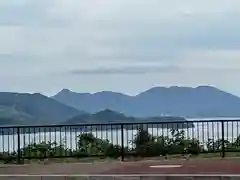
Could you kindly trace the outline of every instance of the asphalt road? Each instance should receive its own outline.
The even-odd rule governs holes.
[[[102,179],[106,180],[117,180],[124,179],[135,180],[139,179],[144,180],[166,179],[166,176],[172,175],[167,179],[185,179],[187,178],[182,176],[188,176],[187,180],[194,179],[193,176],[199,179],[201,175],[208,176],[212,176],[209,178],[205,177],[204,180],[211,179],[218,179],[222,176],[230,176],[223,179],[228,180],[232,176],[240,175],[240,159],[194,159],[192,160],[170,160],[166,161],[162,160],[129,162],[120,163],[122,162],[107,162],[85,163],[56,163],[44,165],[44,164],[17,165],[7,166],[0,166],[0,180],[5,179],[13,180],[22,179],[26,180],[30,179],[43,180],[53,179],[64,180],[91,180],[98,180]],[[240,177],[234,177],[234,180],[240,179]],[[86,177],[77,177],[77,175],[81,175]],[[158,175],[162,177],[152,177]],[[54,177],[50,175],[59,175]],[[119,176],[114,179],[113,176]],[[121,177],[123,176],[131,176],[129,177]],[[29,175],[24,177],[23,175]],[[28,176],[33,175],[35,176]]]

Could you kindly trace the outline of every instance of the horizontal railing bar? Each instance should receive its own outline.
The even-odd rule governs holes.
[[[136,125],[147,124],[151,125],[156,124],[180,124],[197,123],[206,123],[223,122],[240,122],[240,119],[234,119],[228,120],[224,119],[220,119],[218,120],[197,120],[191,121],[193,120],[187,121],[171,121],[155,122],[157,121],[149,122],[132,122],[114,123],[110,123],[98,124],[100,123],[94,124],[69,124],[51,125],[30,125],[6,126],[0,126],[1,129],[8,128],[35,128],[60,127],[76,127],[93,126],[102,126],[121,125]]]

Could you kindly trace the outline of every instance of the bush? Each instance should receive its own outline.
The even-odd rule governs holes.
[[[30,144],[25,147],[21,149],[21,153],[23,157],[32,158],[37,157],[41,159],[43,159],[49,157],[49,158],[61,156],[66,156],[70,154],[71,152],[71,150],[69,150],[66,148],[65,148],[63,144],[59,144],[59,146],[56,142],[50,143],[52,142],[45,143],[47,142],[41,142],[37,144],[35,143]]]
[[[180,131],[174,128],[171,132],[171,138],[167,137],[159,136],[161,137],[155,137],[151,136],[148,132],[140,128],[132,143],[135,145],[135,151],[138,155],[143,156],[154,156],[170,154],[183,154],[187,153],[194,154],[198,154],[200,153],[202,149],[200,145],[199,141],[198,141],[194,139],[185,139],[184,132],[185,131]]]
[[[2,157],[2,159],[4,162],[4,164],[14,163],[14,165],[17,161],[17,154],[18,153],[14,152],[9,154],[7,153],[3,153],[1,159]]]
[[[107,157],[112,157],[116,158],[120,156],[121,156],[121,146],[112,144],[107,140],[97,139],[99,138],[94,137],[94,135],[90,133],[86,133],[79,136],[78,137],[78,149],[79,149],[81,153],[83,153],[88,156],[97,155],[103,155]]]
[[[202,150],[203,152],[203,146],[202,148],[198,140],[194,139],[193,139],[189,142],[188,149],[188,154],[190,154],[197,155],[201,153]]]
[[[221,139],[214,141],[213,139],[209,139],[205,145],[205,149],[200,143],[199,140],[192,138],[186,138],[184,130],[172,129],[168,136],[153,136],[146,131],[143,127],[140,127],[137,133],[132,142],[132,149],[124,148],[125,155],[130,155],[146,157],[163,155],[172,154],[187,154],[185,153],[196,155],[204,151],[207,152],[218,152],[222,150],[223,143]],[[24,147],[20,150],[22,158],[50,158],[66,156],[74,156],[80,158],[84,157],[97,156],[102,156],[106,157],[117,158],[121,156],[122,152],[122,147],[118,145],[114,145],[107,140],[100,139],[95,137],[92,133],[87,133],[78,135],[77,150],[67,149],[62,143],[58,144],[55,142],[47,142],[33,143],[28,145]],[[240,151],[240,135],[235,141],[231,143],[225,140],[224,145],[227,151]],[[7,163],[13,163],[17,161],[17,153],[13,152],[9,154],[5,152],[0,153],[0,159]]]
[[[110,144],[109,146],[104,153],[104,154],[106,157],[117,158],[121,156],[121,148],[122,150],[121,146],[117,145]]]

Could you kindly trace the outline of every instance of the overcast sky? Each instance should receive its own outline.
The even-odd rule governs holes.
[[[240,96],[240,86],[239,82],[240,72],[240,0],[234,0],[130,0],[0,0],[0,91],[31,92],[40,92],[47,95],[51,95],[64,88],[79,92],[93,92],[105,90],[119,91],[129,94],[135,94],[155,86],[167,86],[176,85],[187,86],[212,85]]]

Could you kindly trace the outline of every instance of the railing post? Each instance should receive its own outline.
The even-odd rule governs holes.
[[[17,152],[17,164],[21,164],[21,155],[20,142],[20,127],[18,127],[17,130],[17,149],[18,147]]]
[[[121,160],[124,161],[124,124],[121,124]]]
[[[224,132],[224,120],[221,121],[222,137],[222,158],[226,157],[225,156],[225,140],[224,135],[225,137]]]

